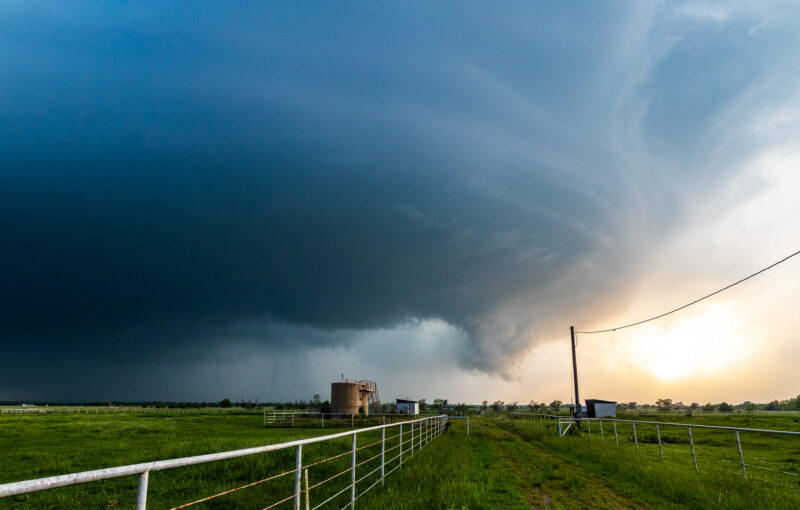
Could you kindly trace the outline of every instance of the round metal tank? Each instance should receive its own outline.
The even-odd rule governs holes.
[[[347,381],[341,382],[333,382],[331,385],[331,410],[333,413],[352,414],[359,414],[361,407],[367,414],[369,406],[369,392],[362,383]]]

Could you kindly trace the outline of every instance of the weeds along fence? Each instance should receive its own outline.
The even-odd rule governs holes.
[[[0,485],[0,498],[99,481],[138,476],[135,504],[136,510],[145,510],[152,472],[185,468],[180,476],[171,476],[171,483],[166,483],[169,472],[164,473],[166,486],[158,490],[157,506],[176,510],[223,498],[233,498],[217,502],[229,508],[245,504],[265,510],[282,506],[299,510],[303,507],[309,510],[323,508],[354,508],[356,500],[375,487],[446,430],[448,423],[446,414],[252,448],[109,468],[4,484]],[[173,483],[194,479],[193,494]],[[132,487],[127,501],[133,506]],[[83,506],[71,499],[68,506]],[[84,491],[71,495],[75,497],[89,493]],[[120,493],[119,502],[123,507],[124,496]],[[195,493],[200,486],[202,494]]]
[[[263,414],[263,427],[303,427],[307,428],[318,427],[322,428],[329,427],[359,427],[390,424],[414,419],[416,415],[402,414],[374,414],[370,415],[364,414],[334,413],[317,413],[282,411],[269,411],[265,410]]]
[[[764,429],[608,418],[582,418],[580,429],[572,417],[561,416],[556,421],[542,417],[526,418],[544,421],[550,425],[554,424],[559,437],[579,435],[589,440],[598,440],[618,448],[628,448],[651,459],[668,462],[696,470],[710,470],[769,484],[797,488],[800,483],[800,432],[794,431]]]

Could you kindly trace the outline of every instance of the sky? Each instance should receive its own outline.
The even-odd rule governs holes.
[[[0,11],[0,400],[294,400],[329,395],[329,383],[343,377],[376,380],[382,398],[446,398],[451,402],[571,400],[572,390],[569,326],[584,330],[615,326],[660,313],[723,286],[799,249],[800,200],[800,7],[792,2],[649,3],[307,2],[44,2],[10,1]],[[766,401],[797,396],[800,258],[687,310],[639,327],[577,338],[581,397],[631,401]]]

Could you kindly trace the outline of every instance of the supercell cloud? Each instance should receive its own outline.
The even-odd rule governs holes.
[[[677,229],[693,202],[732,175],[767,142],[733,128],[796,94],[797,43],[784,17],[764,18],[759,12],[677,9],[654,5],[506,6],[338,4],[105,3],[81,2],[67,10],[36,2],[5,5],[0,16],[0,155],[0,233],[4,242],[0,257],[0,343],[16,362],[0,376],[0,398],[80,398],[103,378],[104,367],[124,365],[129,373],[171,359],[202,386],[202,369],[221,352],[235,353],[240,346],[299,357],[320,346],[348,346],[363,334],[432,321],[452,329],[459,345],[444,354],[465,370],[512,377],[516,359],[572,319],[605,309],[604,295],[626,296],[628,280],[663,236]],[[37,365],[53,371],[28,394],[26,374]],[[130,398],[168,398],[174,394],[167,385]]]

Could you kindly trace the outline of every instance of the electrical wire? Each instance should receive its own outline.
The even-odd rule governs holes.
[[[611,332],[635,326],[661,318],[689,307],[704,300],[731,288],[764,272],[800,254],[800,249],[784,258],[748,276],[706,295],[679,307],[658,315],[632,323],[616,327],[590,331],[576,331],[575,334],[591,334]]]

